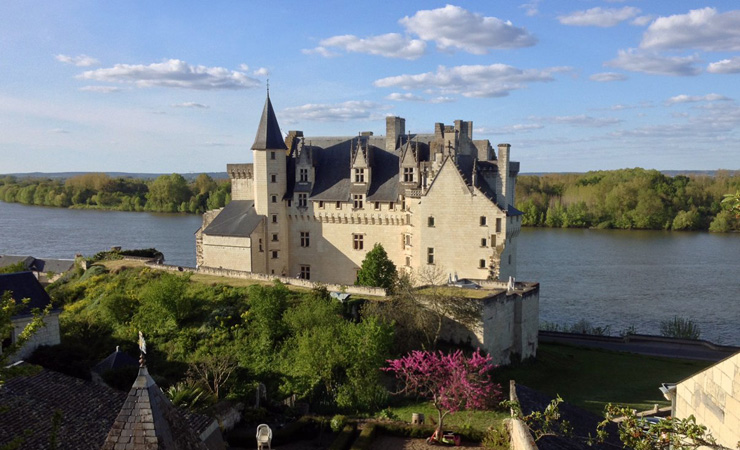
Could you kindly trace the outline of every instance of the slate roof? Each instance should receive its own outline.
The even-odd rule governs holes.
[[[138,366],[138,360],[124,352],[120,351],[118,347],[107,357],[94,366],[92,370],[97,373],[102,375],[105,371],[120,369],[126,367]]]
[[[287,150],[287,148],[278,124],[268,93],[261,118],[252,149],[255,150]]]
[[[609,435],[605,443],[588,446],[584,440],[576,437],[552,436],[545,436],[536,442],[539,450],[587,450],[591,449],[602,450],[618,448],[623,448],[618,438],[618,432],[616,424],[612,423],[606,429]],[[569,422],[573,430],[572,436],[588,437],[589,433],[594,436],[597,425],[604,418],[590,412],[564,402],[559,405],[560,417]],[[534,411],[543,411],[549,405],[553,398],[547,395],[522,385],[516,384],[516,392],[522,412],[526,415]]]
[[[26,269],[38,272],[44,272],[63,273],[69,271],[74,265],[74,260],[58,259],[38,259],[31,256],[0,255],[0,267],[5,267],[19,262],[23,262]]]
[[[105,440],[101,450],[207,450],[206,446],[191,428],[179,411],[172,405],[150,376],[146,367],[140,367],[139,374],[130,391]]]
[[[261,222],[265,217],[257,214],[254,208],[254,201],[250,200],[232,200],[205,229],[203,233],[209,235],[240,237],[249,237],[254,230]]]
[[[44,369],[37,374],[15,377],[8,380],[0,391],[0,447],[18,437],[23,439],[20,449],[33,449],[44,450],[51,449],[50,440],[54,412],[59,410],[63,416],[57,434],[57,449],[99,450],[103,444],[110,429],[128,395],[108,387]],[[184,412],[188,427],[199,434],[203,433],[213,421],[210,417]]]
[[[16,302],[26,298],[31,300],[22,311],[17,315],[21,316],[31,314],[31,310],[35,308],[43,309],[51,303],[51,299],[32,272],[18,272],[7,274],[0,274],[0,295],[7,291],[12,291],[12,295]]]

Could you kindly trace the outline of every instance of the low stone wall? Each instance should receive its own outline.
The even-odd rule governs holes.
[[[520,420],[515,417],[513,410],[511,412],[511,418],[507,420],[507,425],[510,436],[510,446],[511,450],[537,450],[538,448],[527,426]],[[515,380],[510,380],[510,401],[518,403],[519,401],[516,392]]]
[[[270,283],[277,280],[284,284],[288,285],[313,289],[321,286],[325,287],[330,291],[337,291],[357,295],[365,295],[383,297],[387,296],[386,289],[361,286],[352,286],[332,284],[324,284],[302,279],[263,274],[229,269],[225,269],[202,266],[196,269],[187,267],[159,264],[146,264],[150,268],[175,272],[188,272],[200,274],[242,279],[246,279]]]

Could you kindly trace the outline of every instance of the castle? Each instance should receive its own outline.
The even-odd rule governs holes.
[[[498,144],[498,154],[487,140],[473,140],[473,122],[456,120],[453,125],[435,124],[433,134],[407,134],[403,117],[386,117],[386,136],[375,136],[371,131],[348,137],[307,137],[300,131],[291,131],[283,138],[268,93],[252,150],[254,164],[227,164],[232,186],[232,200],[226,207],[204,213],[202,226],[196,233],[196,257],[198,266],[237,270],[346,285],[353,285],[365,254],[379,242],[399,269],[413,272],[430,268],[461,278],[485,280],[504,280],[516,275],[516,241],[521,225],[521,213],[513,207],[519,163],[510,161],[510,144]]]

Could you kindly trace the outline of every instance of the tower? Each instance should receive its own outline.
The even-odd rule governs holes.
[[[255,212],[265,218],[265,231],[264,242],[266,243],[265,262],[266,274],[289,275],[287,271],[289,266],[289,243],[288,220],[285,202],[285,195],[287,187],[287,149],[272,106],[268,91],[265,104],[254,142],[252,146],[254,163],[254,200]]]

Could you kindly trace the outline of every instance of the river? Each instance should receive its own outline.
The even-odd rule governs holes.
[[[522,281],[539,281],[541,288],[540,320],[568,325],[583,319],[597,326],[610,325],[613,335],[631,326],[641,333],[658,334],[661,321],[677,316],[690,318],[700,325],[703,338],[722,344],[740,345],[740,234],[713,234],[700,232],[540,229],[524,228],[521,233],[518,245],[518,279]],[[116,245],[125,248],[156,248],[164,253],[167,263],[185,266],[195,266],[194,233],[201,224],[200,216],[186,215],[66,209],[29,206],[0,202],[0,254],[29,255],[41,258],[73,258],[76,252],[88,256]]]

